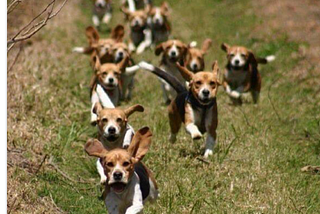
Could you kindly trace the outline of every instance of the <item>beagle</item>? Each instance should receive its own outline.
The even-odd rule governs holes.
[[[100,26],[100,24],[101,20],[104,24],[108,24],[110,21],[112,16],[111,11],[112,13],[111,0],[93,0],[94,4],[92,20],[95,27],[99,28]]]
[[[114,106],[119,106],[121,87],[121,74],[124,73],[125,67],[128,62],[128,57],[124,58],[121,62],[117,63],[109,63],[101,64],[99,57],[95,57],[95,73],[92,78],[90,83],[91,89],[91,95],[92,109],[97,101],[102,103],[103,107],[108,107],[108,98]]]
[[[133,11],[128,10],[124,5],[121,9],[122,11],[126,16],[130,29],[130,34],[129,49],[131,52],[136,51],[137,55],[138,54],[142,53],[145,49],[151,45],[152,41],[152,36],[151,31],[148,27],[147,22],[149,6],[144,9]]]
[[[186,81],[184,79],[181,75],[178,68],[176,63],[178,62],[180,65],[184,65],[185,53],[186,55],[187,50],[187,46],[186,44],[179,40],[169,40],[167,41],[162,43],[157,46],[155,50],[155,53],[158,57],[161,53],[162,54],[162,58],[160,62],[160,68],[176,77],[182,84]],[[171,86],[165,81],[161,80],[162,82],[162,87],[164,99],[165,103],[170,104],[171,100],[175,98],[176,94],[175,90],[173,90]]]
[[[124,7],[128,7],[130,11],[134,11],[143,9],[147,7],[152,4],[151,0],[123,0],[122,2],[122,6]]]
[[[203,41],[202,48],[200,49],[196,48],[196,43],[193,42],[188,45],[188,49],[186,55],[185,62],[184,66],[188,68],[187,69],[195,73],[199,71],[203,71],[205,68],[204,56],[208,51],[212,44],[212,40],[211,39],[207,39]]]
[[[157,67],[144,62],[139,63],[139,67],[150,71],[162,78],[174,87],[178,94],[176,98],[171,102],[168,108],[170,125],[171,130],[170,141],[175,143],[176,139],[176,136],[181,126],[182,121],[185,125],[186,131],[191,135],[192,139],[196,140],[201,138],[206,131],[208,134],[206,139],[204,157],[207,158],[213,153],[213,148],[215,144],[217,135],[216,131],[218,123],[218,115],[216,98],[218,86],[221,85],[219,70],[217,61],[215,61],[212,66],[212,71],[202,71],[195,73],[191,72],[187,68],[180,66],[177,62],[177,68],[185,80],[189,82],[189,90],[185,89],[182,84],[176,78]]]
[[[124,35],[124,29],[123,25],[117,25],[116,27],[112,29],[111,33],[110,38],[103,38],[105,39],[100,38],[100,36],[98,32],[94,27],[90,26],[86,28],[86,35],[89,45],[88,47],[75,47],[72,52],[82,53],[86,54],[91,55],[91,65],[94,66],[95,64],[94,59],[96,52],[98,55],[101,63],[114,62],[114,57],[111,52],[111,48],[117,43],[122,43]]]
[[[227,60],[228,60],[224,74],[223,86],[226,91],[230,97],[234,104],[242,104],[241,95],[247,92],[251,92],[254,104],[258,102],[261,86],[261,78],[260,74],[258,70],[258,64],[265,64],[275,59],[275,56],[272,55],[265,58],[259,58],[254,56],[253,52],[244,47],[240,46],[230,46],[225,43],[221,44],[221,49],[227,52]]]
[[[149,19],[148,21],[152,31],[152,40],[153,44],[159,44],[159,43],[167,41],[169,37],[171,30],[170,24],[168,20],[169,10],[169,6],[168,4],[165,0],[161,5],[160,7],[152,7],[149,11]]]
[[[156,182],[152,173],[141,161],[150,147],[152,134],[148,127],[144,127],[135,134],[128,149],[123,149],[117,148],[112,150],[105,148],[99,140],[95,139],[89,139],[85,145],[85,150],[88,155],[100,158],[101,163],[104,171],[107,176],[107,181],[105,185],[104,197],[104,201],[109,214],[135,214],[142,213],[144,207],[144,203],[148,201],[153,202],[158,198],[158,188]]]
[[[111,37],[106,39],[100,39],[100,35],[96,29],[92,27],[88,27],[86,30],[86,34],[88,39],[89,45],[87,48],[79,47],[74,48],[74,51],[80,53],[91,54],[91,59],[90,61],[93,68],[95,65],[95,61],[94,61],[96,54],[98,55],[101,63],[118,63],[122,61],[125,57],[129,57],[128,63],[125,66],[125,72],[121,74],[122,89],[121,98],[123,100],[130,100],[132,95],[132,91],[134,86],[134,78],[135,72],[140,68],[134,64],[133,60],[127,46],[123,41],[124,33],[124,28],[122,25],[118,25],[112,29]]]
[[[96,102],[94,106],[92,113],[96,115],[96,119],[92,125],[96,125],[98,130],[98,138],[105,148],[109,150],[117,148],[128,148],[132,139],[134,132],[133,128],[128,124],[128,120],[129,116],[135,112],[143,112],[144,110],[143,106],[139,105],[135,105],[123,110],[119,108],[110,107],[104,108],[101,106],[100,102]],[[106,179],[103,169],[99,160],[97,162],[97,169],[99,173],[101,179],[100,183],[105,183]]]

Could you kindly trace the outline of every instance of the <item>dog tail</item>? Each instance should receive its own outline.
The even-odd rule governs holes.
[[[182,84],[180,82],[177,78],[161,69],[150,64],[146,62],[143,61],[139,63],[139,66],[143,69],[150,71],[156,75],[164,80],[173,87],[175,91],[179,94],[184,92],[187,91],[186,87]]]
[[[257,58],[257,63],[260,64],[267,64],[267,63],[275,60],[277,58],[273,55],[269,55],[271,56],[268,56],[264,58]]]

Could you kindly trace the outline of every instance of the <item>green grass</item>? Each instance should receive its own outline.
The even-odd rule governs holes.
[[[317,213],[320,209],[320,177],[300,172],[300,168],[306,165],[320,165],[320,110],[318,101],[310,98],[316,93],[316,88],[293,78],[289,75],[301,59],[293,57],[300,44],[288,40],[287,36],[275,31],[271,38],[262,32],[252,32],[256,27],[264,24],[264,20],[255,14],[250,0],[224,0],[182,1],[174,0],[168,2],[172,8],[171,20],[173,31],[173,37],[188,42],[195,40],[200,44],[206,38],[213,39],[213,45],[206,57],[206,68],[210,68],[213,61],[217,58],[221,70],[226,62],[225,53],[219,48],[222,42],[247,46],[260,56],[276,54],[277,60],[259,68],[263,77],[261,98],[259,104],[246,103],[241,107],[233,107],[221,87],[218,93],[218,109],[219,115],[218,142],[209,165],[196,159],[201,153],[203,141],[193,142],[182,128],[174,145],[168,142],[169,128],[166,108],[162,103],[162,97],[159,82],[156,77],[141,70],[136,76],[136,83],[132,101],[122,104],[126,106],[138,103],[143,104],[146,112],[133,114],[128,121],[136,129],[146,125],[152,128],[153,136],[153,144],[144,161],[155,174],[162,195],[155,205],[145,205],[145,213],[300,213]],[[52,129],[54,140],[45,143],[45,153],[50,154],[54,163],[74,180],[93,181],[88,184],[70,181],[54,170],[41,171],[35,180],[39,197],[51,196],[59,208],[69,213],[105,213],[104,203],[99,198],[101,191],[98,184],[99,178],[95,168],[95,158],[88,157],[83,150],[83,146],[88,138],[96,136],[96,129],[89,124],[90,110],[89,90],[87,86],[91,75],[88,57],[69,53],[73,46],[87,44],[84,32],[85,27],[91,24],[90,2],[83,0],[80,5],[83,17],[76,18],[74,23],[77,35],[70,35],[64,31],[65,26],[61,26],[53,33],[43,32],[44,39],[62,45],[56,48],[65,54],[60,58],[44,61],[40,68],[58,69],[60,73],[52,73],[48,82],[47,89],[42,95],[36,98],[32,91],[26,91],[26,105],[38,113],[34,118],[40,121],[43,127]],[[146,60],[156,64],[159,60],[150,49],[139,56],[134,56],[135,61]],[[114,5],[113,25],[124,20],[118,9],[118,5]],[[30,70],[41,80],[41,72]],[[39,107],[34,107],[36,102],[43,104]]]

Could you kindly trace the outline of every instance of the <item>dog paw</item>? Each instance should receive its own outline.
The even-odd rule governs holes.
[[[193,140],[198,140],[202,138],[202,134],[199,132],[194,132],[196,133],[192,133],[191,136]]]
[[[107,178],[104,174],[102,177],[101,175],[100,183],[101,185],[105,185],[107,180]]]
[[[231,91],[230,96],[237,99],[240,98],[241,94],[239,92],[235,91]]]
[[[207,158],[213,154],[213,151],[210,149],[206,149],[204,154],[204,158]]]
[[[176,135],[174,134],[170,134],[169,139],[169,140],[171,143],[175,143],[176,139]]]

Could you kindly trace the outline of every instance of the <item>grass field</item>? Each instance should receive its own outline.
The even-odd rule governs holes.
[[[299,54],[300,47],[309,47],[310,44],[289,40],[287,34],[268,27],[268,20],[260,16],[253,7],[251,0],[221,0],[183,1],[173,0],[169,2],[171,9],[172,36],[187,42],[194,40],[200,44],[206,38],[212,38],[213,44],[206,58],[206,69],[210,68],[213,61],[217,59],[222,69],[226,62],[225,53],[219,48],[222,42],[247,46],[260,56],[276,55],[277,60],[260,68],[262,79],[262,91],[259,104],[254,106],[250,100],[241,107],[232,106],[224,91],[220,88],[217,99],[219,120],[218,133],[218,143],[215,148],[213,156],[206,163],[196,159],[201,155],[203,140],[193,142],[182,128],[174,145],[168,142],[169,128],[166,106],[162,104],[162,96],[159,82],[156,77],[142,70],[136,75],[136,83],[132,100],[122,106],[127,106],[138,103],[145,107],[145,112],[132,115],[129,121],[136,130],[146,125],[150,127],[153,133],[153,144],[144,161],[155,174],[160,190],[161,196],[155,204],[145,206],[144,213],[317,213],[320,209],[320,176],[304,173],[300,169],[307,165],[320,165],[320,113],[319,76],[313,76],[311,72],[299,79],[295,74],[295,67],[304,59]],[[88,86],[91,74],[88,57],[71,53],[72,47],[86,44],[84,30],[86,26],[91,25],[91,2],[83,0],[69,2],[60,15],[38,35],[39,44],[34,43],[31,48],[26,48],[19,64],[8,76],[8,148],[22,149],[23,153],[13,157],[39,164],[46,154],[45,165],[34,172],[30,172],[17,163],[8,168],[8,205],[14,206],[12,213],[55,213],[45,208],[47,202],[55,212],[78,213],[106,213],[104,203],[99,198],[101,191],[95,165],[96,159],[86,155],[82,147],[87,139],[96,136],[96,128],[90,126],[90,103]],[[158,65],[159,60],[151,49],[142,54],[134,57],[135,61],[146,60]],[[111,26],[123,22],[123,16],[118,9],[118,1],[114,1],[114,15]],[[11,191],[18,195],[25,194],[29,197],[20,202],[26,206],[17,206]],[[18,86],[12,87],[9,82],[12,78]],[[18,99],[17,90],[21,93]],[[13,78],[15,70],[17,77]]]

